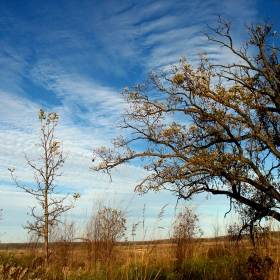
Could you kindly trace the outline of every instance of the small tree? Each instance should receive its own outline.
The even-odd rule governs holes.
[[[0,209],[0,222],[3,218],[2,217],[2,213],[3,209]],[[0,233],[0,239],[2,236],[6,233]]]
[[[43,237],[44,243],[44,253],[45,263],[48,264],[49,254],[49,235],[51,228],[58,224],[60,215],[70,209],[75,205],[72,201],[69,205],[64,205],[64,202],[68,195],[61,197],[57,197],[58,192],[54,190],[56,186],[55,183],[56,179],[63,174],[58,172],[58,170],[64,164],[66,157],[63,152],[62,142],[54,140],[54,134],[57,124],[59,116],[55,113],[50,113],[46,114],[41,108],[39,114],[39,118],[41,129],[41,133],[40,142],[35,146],[41,147],[42,153],[39,158],[42,165],[38,166],[34,163],[34,160],[30,160],[26,154],[25,157],[28,164],[34,171],[34,176],[37,186],[36,188],[28,187],[22,185],[13,174],[15,168],[9,168],[12,177],[17,186],[35,197],[43,213],[37,213],[37,206],[30,207],[31,211],[30,216],[34,218],[34,222],[27,221],[27,226],[23,226],[31,232],[34,232],[39,238]]]

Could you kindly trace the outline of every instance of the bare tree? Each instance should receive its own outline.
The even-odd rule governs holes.
[[[94,209],[89,221],[87,225],[87,235],[85,240],[88,242],[89,256],[91,259],[91,255],[94,254],[94,260],[95,264],[99,261],[106,267],[108,267],[113,257],[113,253],[117,242],[121,240],[124,236],[126,231],[126,220],[124,211],[109,207],[105,206],[97,205],[97,208]]]
[[[3,209],[0,209],[0,222],[3,218],[3,214],[2,213]],[[5,233],[0,233],[0,238],[6,233],[4,232]]]
[[[65,212],[74,207],[74,202],[64,206],[64,202],[69,195],[65,195],[60,198],[56,189],[55,181],[63,174],[57,170],[63,166],[67,156],[63,152],[62,142],[55,140],[54,135],[59,116],[55,113],[50,113],[46,114],[41,108],[39,114],[39,118],[41,129],[41,133],[40,142],[36,146],[41,147],[42,153],[39,158],[41,165],[39,166],[25,154],[26,160],[28,164],[34,171],[34,176],[36,183],[36,188],[27,187],[21,184],[14,175],[14,168],[9,168],[12,177],[17,186],[35,197],[41,211],[37,211],[37,206],[30,207],[31,211],[30,215],[35,221],[27,221],[27,225],[23,227],[27,229],[31,232],[34,232],[40,238],[42,237],[44,241],[44,255],[46,265],[50,255],[49,250],[49,235],[51,228],[56,226],[58,224],[60,215]]]
[[[198,238],[200,238],[203,234],[203,233],[199,226],[199,218],[195,212],[195,209],[190,207],[184,206],[182,210],[179,212],[173,225],[173,234],[172,239],[175,241],[176,247],[175,251],[176,255],[177,269],[181,269],[181,268],[186,257],[192,257],[194,249],[194,244]]]
[[[248,226],[265,217],[272,217],[280,221],[279,205],[280,201],[279,167],[280,151],[280,77],[279,50],[279,37],[273,28],[274,24],[265,21],[257,25],[247,25],[248,38],[240,48],[236,48],[231,33],[232,21],[225,21],[219,18],[217,28],[209,28],[206,34],[209,41],[217,44],[220,48],[229,50],[235,58],[233,63],[225,64],[216,64],[211,62],[205,53],[200,53],[199,65],[195,68],[182,57],[178,66],[173,64],[169,70],[163,70],[158,73],[152,72],[146,84],[135,86],[131,91],[126,87],[123,93],[125,101],[130,106],[123,115],[123,121],[118,127],[129,132],[127,138],[120,136],[113,141],[114,147],[109,149],[102,147],[94,150],[95,164],[92,170],[109,172],[117,166],[139,158],[144,162],[143,168],[148,171],[147,176],[136,186],[136,190],[143,193],[152,190],[165,189],[177,194],[179,198],[190,199],[196,194],[207,193],[229,197],[231,210],[233,207],[242,212],[250,210],[250,218],[247,224]]]

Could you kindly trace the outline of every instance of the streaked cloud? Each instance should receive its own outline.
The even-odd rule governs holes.
[[[124,112],[125,105],[119,93],[125,87],[145,82],[146,77],[151,70],[167,67],[172,63],[177,63],[180,56],[185,55],[190,62],[197,62],[197,51],[206,51],[210,57],[217,61],[233,59],[229,53],[221,50],[209,43],[201,32],[207,24],[215,25],[218,13],[226,18],[236,17],[236,24],[233,29],[236,40],[241,43],[244,35],[243,22],[256,19],[260,14],[254,1],[179,1],[112,1],[63,1],[39,2],[34,0],[1,2],[0,31],[1,46],[0,55],[0,151],[0,167],[1,171],[0,190],[0,204],[4,208],[2,226],[8,232],[2,238],[2,242],[18,241],[26,233],[20,227],[26,217],[18,219],[25,206],[35,201],[16,188],[11,180],[8,168],[15,167],[17,176],[26,184],[33,184],[33,172],[26,163],[24,153],[37,160],[39,151],[36,145],[40,133],[37,115],[39,108],[57,112],[60,116],[56,137],[64,142],[64,150],[69,153],[59,184],[62,193],[73,193],[77,191],[83,195],[77,202],[76,214],[80,216],[91,211],[94,196],[107,190],[110,195],[115,193],[118,199],[133,196],[133,190],[139,179],[144,178],[146,173],[137,165],[122,166],[114,173],[112,184],[106,174],[100,174],[90,171],[93,147],[110,146],[112,139],[122,133],[114,126],[122,120],[120,114]],[[148,194],[144,197],[134,196],[132,221],[139,220],[143,203],[147,203],[147,214],[150,219],[164,204],[168,203],[166,225],[170,225],[170,220],[174,213],[175,197],[165,192],[158,194]],[[208,205],[211,213],[215,212],[212,207],[217,204],[217,199],[202,204]],[[227,201],[220,207],[225,208]]]

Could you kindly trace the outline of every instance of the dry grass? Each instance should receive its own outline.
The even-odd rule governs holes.
[[[143,212],[143,220],[133,226],[132,238],[138,224],[142,231],[142,241],[120,242],[116,239],[111,243],[110,254],[102,253],[103,243],[110,242],[111,238],[95,238],[100,231],[94,232],[101,227],[96,225],[97,216],[93,215],[87,225],[84,237],[76,238],[76,229],[73,219],[69,224],[65,221],[64,226],[51,233],[53,238],[50,244],[51,253],[48,264],[44,263],[43,244],[32,238],[30,244],[0,244],[0,279],[10,280],[31,279],[45,279],[72,280],[76,279],[117,280],[161,280],[165,279],[172,280],[209,280],[215,279],[240,280],[276,280],[280,279],[280,257],[278,253],[280,249],[279,232],[258,233],[254,247],[247,237],[238,242],[233,241],[232,236],[220,237],[216,234],[214,238],[205,239],[197,238],[194,229],[198,229],[196,222],[197,216],[190,216],[195,223],[189,223],[178,222],[179,230],[168,239],[162,240],[154,239],[150,241],[145,240],[146,235],[145,220],[145,205]],[[155,224],[155,234],[161,228],[159,224],[163,216],[164,206],[157,217]],[[115,225],[115,219],[109,219],[108,225]],[[100,204],[98,209],[103,209],[104,204]],[[112,229],[105,223],[104,228]],[[115,211],[111,213],[122,213]]]
[[[168,243],[161,241],[130,243],[119,243],[114,250],[114,254],[111,259],[109,269],[103,265],[101,261],[94,264],[86,257],[86,243],[76,243],[72,244],[71,258],[69,257],[67,262],[61,261],[61,255],[66,250],[62,245],[56,247],[56,252],[61,249],[61,253],[51,255],[50,263],[48,267],[44,266],[42,252],[38,249],[35,256],[31,254],[29,248],[15,249],[2,249],[0,255],[0,279],[119,279],[131,279],[135,280],[158,279],[258,279],[279,279],[280,258],[278,253],[280,248],[280,243],[276,237],[271,236],[267,243],[267,247],[262,246],[253,248],[250,244],[249,240],[245,240],[239,244],[224,240],[219,241],[215,240],[200,240],[195,243],[191,243],[184,260],[183,264],[178,270],[176,255],[176,244]],[[274,264],[269,268],[265,257],[269,257],[273,260]],[[255,252],[255,259],[251,254]]]

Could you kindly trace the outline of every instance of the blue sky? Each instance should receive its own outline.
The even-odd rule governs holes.
[[[35,204],[34,198],[15,187],[8,171],[8,167],[15,167],[17,176],[26,186],[34,184],[33,172],[25,162],[24,153],[35,160],[39,155],[34,143],[38,142],[39,132],[38,112],[41,107],[47,112],[54,111],[61,115],[57,129],[57,139],[64,141],[64,151],[70,151],[64,169],[64,175],[58,184],[62,193],[71,193],[78,192],[82,195],[71,214],[79,221],[90,213],[94,199],[98,194],[106,192],[108,201],[129,201],[133,195],[133,190],[139,179],[144,177],[145,173],[140,166],[133,165],[122,167],[114,174],[112,184],[107,175],[94,173],[90,169],[93,148],[103,146],[110,147],[112,139],[122,133],[113,126],[118,123],[125,106],[119,92],[125,87],[130,87],[144,82],[150,71],[163,68],[177,62],[180,56],[186,56],[188,61],[195,64],[198,59],[197,52],[202,51],[209,53],[209,58],[223,62],[232,60],[231,54],[207,42],[202,32],[207,24],[214,26],[218,13],[225,19],[234,18],[233,33],[237,47],[244,38],[244,23],[258,22],[265,17],[275,22],[279,19],[280,3],[275,0],[258,0],[198,1],[161,0],[128,1],[106,0],[102,1],[90,0],[30,1],[2,0],[0,4],[0,148],[0,206],[3,210],[3,219],[0,225],[0,233],[6,232],[1,242],[19,242],[27,240],[26,231],[20,226],[26,224],[28,207]],[[143,197],[134,195],[131,205],[129,223],[138,222],[141,218],[141,210],[146,202],[147,227],[153,228],[154,220],[162,207],[168,203],[163,224],[167,230],[170,225],[170,220],[174,215],[175,197],[166,192],[157,194],[149,193]],[[193,201],[191,205],[199,204],[198,209],[204,231],[211,233],[213,221],[219,220],[228,209],[228,201],[219,197],[213,197],[207,200],[203,196]]]

